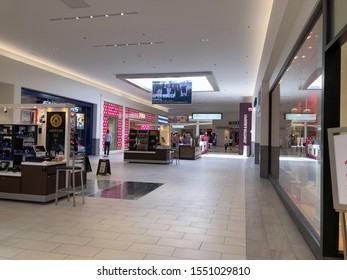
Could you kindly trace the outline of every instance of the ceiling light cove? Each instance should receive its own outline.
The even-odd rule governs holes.
[[[151,73],[143,74],[116,74],[116,78],[124,81],[147,92],[152,92],[152,85],[154,81],[173,81],[179,82],[188,80],[192,82],[193,88],[191,89],[195,92],[212,92],[219,91],[219,88],[212,72],[180,72],[178,73],[157,73],[149,74]]]
[[[108,18],[116,16],[120,16],[133,15],[138,14],[138,12],[123,12],[119,13],[111,13],[95,15],[76,16],[68,17],[52,18],[48,20],[53,21],[59,21],[74,20],[89,19],[104,18]]]

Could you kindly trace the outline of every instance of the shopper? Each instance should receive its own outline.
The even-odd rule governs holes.
[[[225,136],[224,141],[224,145],[225,151],[226,153],[229,145],[229,140],[227,136]]]
[[[108,129],[107,128],[107,132],[104,139],[104,156],[108,156],[109,155],[110,145],[112,142],[112,135]]]

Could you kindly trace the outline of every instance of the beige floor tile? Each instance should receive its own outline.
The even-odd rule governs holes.
[[[296,257],[294,253],[293,252],[283,251],[271,250],[271,257],[272,259],[281,260],[296,260]]]
[[[31,250],[27,250],[15,256],[13,259],[20,260],[62,260],[66,258],[67,256],[68,255],[54,253],[48,252],[37,251]]]
[[[138,223],[134,224],[134,227],[146,229],[163,230],[169,230],[167,229],[171,226],[168,224],[164,224],[150,223],[136,222]]]
[[[102,249],[103,248],[92,247],[75,245],[67,244],[63,244],[52,250],[52,253],[56,253],[68,255],[74,255],[91,258],[91,257],[95,257]]]
[[[232,245],[241,246],[245,247],[247,242],[246,243],[246,239],[242,238],[234,238],[226,237],[225,240],[225,244]]]
[[[25,239],[40,240],[46,240],[53,236],[53,234],[49,233],[33,231],[19,231],[14,234],[10,235],[13,237]]]
[[[246,256],[246,248],[245,246],[237,245],[222,244],[212,243],[207,243],[203,242],[201,246],[201,250],[208,251],[216,252],[233,254],[238,255],[242,255]]]
[[[196,222],[192,222],[191,224],[191,228],[192,227],[207,229],[227,230],[227,226],[222,224],[214,223],[208,223]]]
[[[239,227],[238,229],[234,231],[228,230],[223,230],[207,229],[206,234],[209,235],[218,236],[236,238],[245,238],[246,234],[245,231],[240,231]]]
[[[268,234],[267,237],[268,242],[270,250],[282,251],[286,251],[288,252],[292,251],[292,248],[290,243],[286,236],[276,235],[272,235]]]
[[[234,254],[222,253],[222,255],[221,259],[224,260],[245,260],[247,259],[245,255],[238,255]]]
[[[161,238],[157,243],[157,245],[168,246],[176,247],[181,248],[195,249],[199,249],[201,245],[201,242],[197,241],[189,240],[182,240],[167,238]]]
[[[4,226],[0,228],[0,236],[7,236],[12,235],[20,231],[20,230],[16,228],[6,227],[5,228]]]
[[[181,239],[183,238],[184,234],[183,232],[169,231],[159,230],[155,230],[152,229],[148,230],[143,234],[146,235],[158,237],[170,238]]]
[[[162,224],[172,226],[184,227],[188,227],[192,224],[191,223],[190,221],[179,220],[165,219],[159,219],[155,222],[158,224]]]
[[[107,232],[125,233],[132,234],[144,234],[147,230],[143,228],[138,228],[130,226],[124,226],[121,225],[117,226],[113,226],[108,229]]]
[[[0,236],[0,247],[3,246],[12,246],[16,243],[22,240],[21,238],[17,238],[10,236]]]
[[[206,251],[193,249],[179,248],[177,248],[174,252],[172,256],[175,257],[179,258],[183,258],[195,260],[217,260],[221,259],[221,253],[217,252]]]
[[[81,233],[80,232],[80,236],[83,236],[93,238],[110,239],[115,239],[122,234],[119,233],[111,232],[96,230],[86,230]]]
[[[173,257],[165,256],[155,255],[151,254],[147,254],[145,258],[145,260],[189,260],[186,258]]]
[[[156,244],[160,238],[160,237],[151,236],[147,235],[143,235],[125,234],[121,234],[117,239],[117,241],[127,241],[140,243],[151,244]]]
[[[271,259],[271,253],[268,245],[267,242],[256,240],[247,240],[246,251],[247,260],[248,259],[253,260],[258,260],[262,259],[266,260]]]
[[[98,259],[119,260],[126,259],[147,260],[194,259],[198,260],[209,259],[241,260],[246,259],[315,259],[268,180],[259,178],[259,166],[254,165],[251,158],[221,157],[217,153],[212,155],[208,154],[197,161],[181,161],[179,166],[156,165],[156,177],[150,171],[153,165],[143,164],[129,164],[123,162],[123,154],[111,155],[112,165],[118,171],[104,177],[97,176],[95,172],[88,173],[88,180],[96,185],[98,181],[136,181],[165,183],[160,188],[137,200],[127,200],[86,197],[86,204],[77,203],[75,208],[64,199],[56,206],[52,203],[42,204],[12,201],[0,201],[0,259]],[[99,158],[91,156],[92,167],[95,171]],[[49,250],[53,244],[58,244],[49,252],[43,252]],[[66,244],[67,240],[73,244]]]
[[[179,226],[170,226],[169,231],[179,232],[184,233],[192,233],[201,234],[205,234],[207,230],[202,228],[187,227]]]
[[[92,239],[88,237],[79,236],[65,235],[54,235],[54,236],[48,239],[47,241],[63,243],[63,244],[80,245],[85,245]]]
[[[98,247],[107,249],[124,250],[124,251],[128,249],[133,243],[132,241],[119,240],[99,239],[94,239],[89,242],[88,242],[87,246],[94,247]]]
[[[78,223],[72,227],[74,228],[86,230],[87,229],[91,230],[95,230],[104,231],[110,228],[113,225],[108,224],[92,223]]]
[[[0,246],[0,257],[5,258],[13,258],[17,255],[25,251],[25,249],[12,247],[6,246]]]
[[[203,234],[185,233],[183,237],[184,240],[189,240],[203,242],[218,243],[222,244],[225,242],[225,238],[224,237],[208,235]]]
[[[140,253],[136,252],[124,251],[108,249],[102,249],[99,253],[95,255],[96,260],[97,259],[114,260],[141,260],[145,259],[146,255],[146,253]]]
[[[163,246],[158,245],[154,245],[139,243],[134,243],[133,245],[129,247],[127,251],[134,252],[149,254],[155,254],[165,256],[171,256],[173,252],[175,249],[175,247]]]
[[[23,240],[13,245],[13,247],[15,247],[30,250],[34,250],[38,251],[49,252],[51,251],[60,245],[60,243],[46,241],[28,240]]]

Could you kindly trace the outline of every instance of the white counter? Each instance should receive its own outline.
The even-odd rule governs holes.
[[[62,164],[66,164],[66,163],[65,159],[64,161],[51,161],[35,162],[29,162],[31,161],[22,162],[21,165],[36,166],[52,166]]]

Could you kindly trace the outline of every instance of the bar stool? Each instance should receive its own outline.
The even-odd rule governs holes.
[[[178,148],[174,148],[172,151],[172,161],[175,160],[176,165],[180,163],[179,154],[179,150]]]
[[[68,197],[69,202],[71,193],[73,197],[73,205],[75,208],[75,196],[77,192],[82,194],[83,205],[85,203],[84,194],[84,190],[83,173],[85,169],[85,154],[73,153],[71,165],[61,166],[57,166],[56,171],[56,183],[55,202],[56,206],[58,203],[59,193],[65,193]],[[59,188],[59,176],[61,172],[65,172],[66,184],[64,188]],[[80,174],[81,186],[81,190],[76,190],[76,178],[75,178],[78,173]]]

